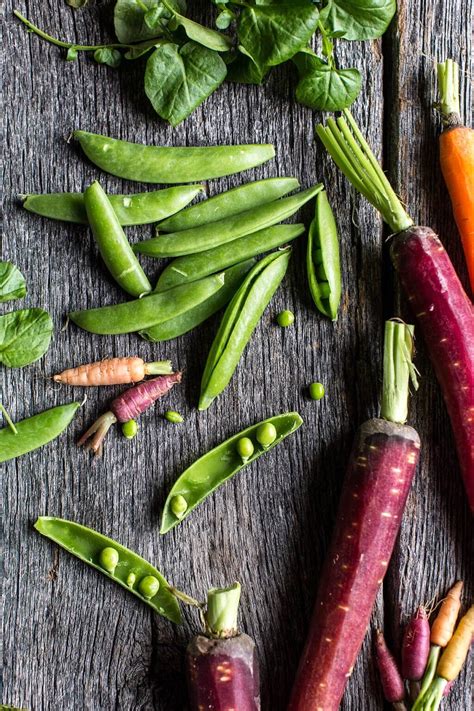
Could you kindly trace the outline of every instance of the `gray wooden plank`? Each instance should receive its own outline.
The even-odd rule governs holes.
[[[123,353],[136,353],[149,360],[167,356],[186,371],[185,384],[141,419],[140,436],[126,443],[117,430],[110,433],[103,461],[93,466],[73,442],[120,388],[92,392],[68,433],[54,444],[8,465],[5,480],[6,596],[5,633],[6,667],[4,700],[35,711],[61,708],[181,710],[186,701],[181,662],[186,641],[199,626],[190,612],[182,629],[175,629],[75,559],[39,538],[30,525],[40,513],[70,517],[107,533],[154,561],[175,585],[201,598],[209,586],[240,579],[243,584],[242,627],[255,638],[261,655],[264,709],[284,709],[311,609],[319,571],[332,526],[345,465],[356,425],[376,413],[381,372],[382,294],[381,226],[372,209],[353,195],[313,137],[314,113],[292,102],[293,75],[286,69],[276,71],[265,88],[225,86],[179,128],[171,129],[155,117],[142,92],[140,65],[134,64],[117,73],[86,60],[65,65],[58,51],[23,33],[9,13],[13,3],[7,2],[5,31],[9,62],[5,71],[6,118],[5,255],[20,266],[30,281],[27,305],[42,305],[51,310],[57,329],[54,345],[41,363],[19,371],[2,371],[2,392],[7,393],[12,414],[18,418],[84,394],[52,386],[45,376],[70,364]],[[304,244],[297,245],[288,277],[264,317],[228,390],[208,413],[198,415],[195,408],[201,371],[218,319],[173,343],[155,347],[133,337],[97,338],[72,327],[59,331],[65,311],[122,298],[100,265],[86,230],[45,221],[23,213],[14,202],[15,193],[79,189],[100,174],[63,140],[77,126],[137,141],[197,145],[216,142],[274,141],[277,151],[276,161],[246,174],[211,183],[210,193],[256,177],[295,174],[305,187],[323,177],[336,208],[342,237],[345,292],[343,312],[335,327],[315,314],[304,280]],[[264,461],[225,485],[184,524],[163,538],[158,535],[160,506],[172,481],[196,456],[247,424],[285,409],[299,409],[307,425]],[[354,113],[379,153],[382,145],[383,61],[380,42],[340,48],[341,62],[348,56],[365,74],[365,94]],[[101,40],[107,3],[76,14],[52,0],[18,6],[43,27],[90,42]],[[342,709],[380,709],[380,689],[372,671],[369,637],[350,682]],[[428,406],[419,414],[436,413],[429,441],[440,439],[441,454],[455,467],[444,413],[431,377],[413,410],[419,427],[418,401],[427,397]],[[424,557],[434,580],[443,574],[445,545],[431,539],[429,523],[419,529],[409,526],[410,546]],[[418,581],[416,568],[398,593],[396,577],[379,598],[374,619],[381,624],[384,604],[407,611],[419,589],[408,599],[406,589]],[[326,383],[328,395],[319,405],[308,401],[303,388],[314,378]],[[284,331],[274,326],[273,317],[284,306],[298,314],[294,329]],[[176,428],[159,417],[170,406],[186,414],[186,424]],[[468,522],[451,509],[453,540],[461,541]],[[135,186],[102,174],[103,183],[111,190],[134,190]],[[461,566],[460,542],[447,571]],[[157,262],[143,260],[150,276],[158,274]],[[133,240],[150,231],[146,228],[129,230]],[[417,518],[430,510],[412,502]],[[453,505],[464,506],[458,485]],[[47,580],[54,564],[55,580]],[[310,207],[302,213],[309,222]]]

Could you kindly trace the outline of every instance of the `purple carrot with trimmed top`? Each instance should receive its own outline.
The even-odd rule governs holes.
[[[410,619],[405,628],[403,637],[401,657],[402,661],[402,676],[409,681],[410,692],[410,696],[413,701],[417,698],[420,690],[420,683],[426,668],[430,650],[430,628],[426,611],[425,606],[420,606],[414,616]]]
[[[182,372],[178,372],[167,375],[162,375],[140,383],[124,392],[111,402],[110,410],[101,416],[84,434],[78,442],[78,446],[82,446],[90,439],[88,446],[96,455],[100,455],[104,439],[111,426],[117,422],[124,423],[136,418],[150,407],[156,400],[164,395],[177,383],[181,382]]]
[[[382,630],[377,630],[375,637],[375,657],[379,671],[382,686],[385,699],[392,704],[396,711],[406,711],[406,707],[404,702],[406,695],[404,683],[396,662],[388,648]]]

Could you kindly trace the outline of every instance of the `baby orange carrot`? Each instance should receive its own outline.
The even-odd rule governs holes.
[[[436,676],[427,691],[421,702],[421,708],[425,711],[437,711],[441,702],[446,686],[456,678],[460,672],[470,649],[474,633],[474,606],[473,604],[462,618],[458,626],[440,658],[436,671]]]
[[[172,373],[171,361],[162,361],[146,363],[140,357],[116,357],[68,369],[59,374],[53,376],[53,381],[75,386],[97,386],[133,383],[142,381],[146,375],[164,375]]]
[[[463,586],[463,581],[458,581],[449,591],[442,603],[437,616],[433,623],[431,630],[430,639],[431,644],[429,656],[421,686],[414,709],[421,708],[421,704],[423,696],[430,686],[434,678],[441,650],[446,646],[452,637],[458,616],[461,604],[461,594]]]
[[[438,65],[438,80],[440,96],[440,109],[445,127],[440,136],[440,156],[441,168],[451,199],[454,215],[461,238],[468,270],[472,290],[474,291],[474,130],[462,124],[460,115],[458,82],[459,78],[459,67],[453,60],[449,59]]]

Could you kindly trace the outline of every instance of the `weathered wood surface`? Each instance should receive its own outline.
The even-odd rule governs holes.
[[[355,196],[313,139],[314,114],[293,101],[294,76],[286,69],[275,71],[265,88],[226,85],[174,131],[156,118],[143,95],[140,68],[136,63],[117,73],[86,60],[65,64],[59,51],[26,34],[12,18],[13,0],[7,0],[5,11],[5,256],[16,263],[28,277],[29,293],[24,304],[48,307],[56,324],[56,339],[41,364],[2,373],[2,395],[15,419],[83,395],[82,391],[54,388],[46,376],[71,364],[132,352],[149,360],[167,356],[186,371],[186,383],[142,419],[140,434],[132,443],[124,441],[117,428],[109,436],[103,460],[93,466],[73,442],[120,388],[92,392],[67,434],[43,449],[5,467],[5,681],[3,701],[35,711],[116,710],[178,711],[186,707],[182,662],[186,641],[199,624],[192,611],[181,630],[157,617],[128,594],[38,536],[31,527],[38,514],[65,516],[103,531],[154,561],[175,585],[200,598],[209,586],[239,579],[244,585],[241,624],[257,641],[262,662],[263,710],[284,710],[305,635],[319,572],[332,527],[344,470],[356,425],[377,412],[383,319],[394,311],[390,272],[383,250],[383,228],[371,207]],[[341,235],[345,299],[339,321],[334,326],[314,313],[304,278],[304,243],[296,244],[290,273],[263,318],[229,388],[208,413],[196,414],[199,377],[218,320],[160,348],[131,337],[93,337],[73,327],[60,331],[67,310],[114,302],[122,296],[103,270],[85,229],[41,220],[19,210],[16,193],[81,189],[99,174],[65,139],[75,126],[137,141],[182,145],[260,141],[275,142],[277,160],[248,174],[211,183],[210,194],[255,177],[295,174],[305,187],[323,178],[336,208]],[[364,93],[353,111],[377,152],[384,150],[386,167],[417,220],[438,229],[457,267],[465,278],[459,244],[437,162],[434,59],[451,55],[468,67],[473,0],[400,0],[399,18],[382,42],[338,46],[339,57],[364,70]],[[418,604],[439,596],[457,577],[467,580],[466,599],[473,596],[472,527],[461,485],[448,418],[422,343],[416,361],[423,376],[420,391],[413,399],[411,420],[424,441],[422,462],[407,508],[397,549],[374,613],[374,625],[383,623],[394,643],[399,639],[401,625]],[[270,414],[297,408],[307,423],[279,449],[219,490],[183,525],[163,538],[158,535],[159,511],[171,482],[194,458],[235,431]],[[40,25],[66,37],[92,42],[104,38],[103,23],[111,16],[108,2],[74,13],[63,2],[49,1],[14,4]],[[345,695],[341,709],[370,711],[384,707],[367,638]],[[469,666],[443,706],[451,711],[471,709]],[[326,384],[327,396],[318,405],[305,398],[305,385],[316,378]],[[284,306],[298,315],[294,329],[275,328],[273,316]],[[172,427],[159,416],[169,406],[186,414],[186,424]],[[462,74],[463,113],[469,120],[470,80]],[[101,174],[109,190],[134,190],[132,185]],[[145,266],[152,277],[160,266],[149,259]],[[148,233],[146,228],[129,231],[133,238]]]

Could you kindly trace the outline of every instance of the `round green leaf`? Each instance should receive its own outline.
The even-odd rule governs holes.
[[[361,86],[361,77],[359,71],[354,68],[341,70],[332,67],[318,57],[306,54],[300,54],[294,60],[300,74],[300,80],[296,89],[296,97],[299,102],[313,109],[321,111],[338,111],[348,107],[352,104],[360,92]]]
[[[0,303],[12,300],[23,298],[26,294],[26,282],[24,276],[15,265],[7,261],[0,261]]]
[[[32,308],[20,310],[0,316],[0,362],[8,367],[23,367],[39,359],[48,350],[53,331],[53,323],[48,313],[41,308]]]
[[[378,38],[384,34],[396,11],[396,0],[330,0],[329,4],[321,13],[325,25],[327,25],[331,33],[337,33],[349,40],[365,40]]]

